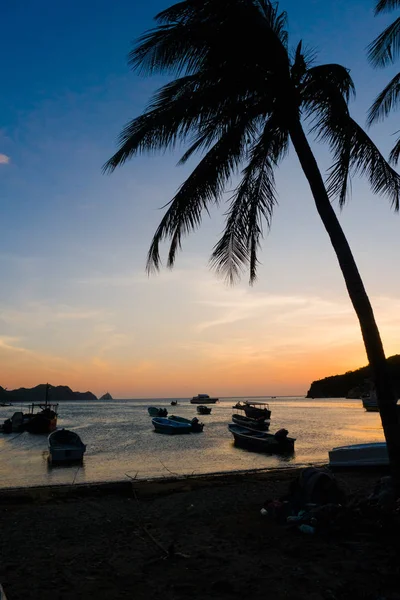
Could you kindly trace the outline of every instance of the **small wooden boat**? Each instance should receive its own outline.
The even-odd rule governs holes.
[[[373,467],[389,465],[389,461],[386,443],[385,442],[358,444],[333,448],[329,453],[329,467],[357,467],[362,466],[369,467]]]
[[[204,405],[201,405],[197,406],[197,413],[201,415],[206,415],[211,413],[212,409],[211,407],[203,406]]]
[[[170,406],[175,406],[179,403],[178,402],[177,400],[172,400],[170,404],[172,405]]]
[[[202,432],[204,427],[204,424],[199,421],[196,416],[191,420],[183,417],[172,415],[168,417],[168,419],[173,421],[183,423],[187,423],[191,425],[191,431],[194,433]]]
[[[234,438],[235,444],[242,447],[260,452],[283,454],[288,454],[294,452],[294,447],[295,439],[287,437],[288,431],[283,429],[274,434],[270,434],[265,432],[250,430],[248,428],[233,424],[229,424],[228,427]]]
[[[195,404],[214,404],[219,401],[219,398],[213,397],[211,397],[207,394],[197,394],[199,395],[193,397],[190,401],[190,403]]]
[[[167,409],[166,408],[152,407],[148,407],[148,412],[151,417],[167,417],[168,413]]]
[[[62,463],[81,462],[86,449],[86,445],[81,440],[78,434],[72,431],[64,429],[57,430],[50,434],[48,438],[49,457],[50,463]]]
[[[254,419],[243,415],[237,414],[232,414],[232,421],[236,424],[245,427],[249,429],[261,431],[267,431],[271,423],[263,418]]]
[[[170,434],[170,435],[179,434],[186,434],[192,432],[192,427],[191,423],[184,423],[175,421],[165,418],[156,417],[152,419],[152,423],[157,433]]]

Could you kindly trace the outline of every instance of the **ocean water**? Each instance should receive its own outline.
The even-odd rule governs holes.
[[[52,467],[48,464],[47,437],[26,433],[5,435],[0,433],[0,487],[10,487],[123,480],[129,478],[168,477],[172,474],[196,474],[247,469],[288,467],[313,463],[327,463],[328,451],[333,447],[346,444],[384,441],[379,413],[365,413],[359,400],[333,399],[310,400],[302,398],[279,398],[273,399],[264,398],[272,410],[270,433],[284,427],[289,430],[289,435],[296,438],[295,453],[290,459],[251,452],[234,446],[232,436],[227,427],[237,398],[226,398],[212,406],[212,414],[199,417],[205,424],[203,433],[178,436],[155,434],[147,409],[148,405],[168,407],[169,413],[189,418],[196,416],[196,407],[187,400],[179,400],[179,406],[170,407],[170,399],[123,400],[88,402],[60,402],[58,426],[75,430],[87,445],[83,466]],[[12,407],[0,407],[0,423],[20,409],[20,405]]]

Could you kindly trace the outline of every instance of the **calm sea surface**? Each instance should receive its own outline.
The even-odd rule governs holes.
[[[359,400],[332,399],[326,400],[309,400],[302,398],[288,398],[266,399],[272,411],[270,432],[274,432],[283,427],[289,430],[289,435],[296,438],[295,455],[290,460],[246,451],[235,446],[226,425],[231,422],[232,406],[239,399],[227,398],[212,406],[212,414],[199,417],[205,424],[204,433],[179,436],[170,436],[155,433],[147,410],[148,406],[166,406],[169,413],[189,418],[196,416],[196,407],[185,400],[179,400],[179,406],[170,407],[170,399],[134,400],[117,400],[109,402],[60,402],[58,426],[75,430],[87,445],[83,466],[48,467],[47,436],[36,436],[28,433],[5,435],[0,433],[0,487],[6,487],[122,480],[128,476],[141,478],[170,476],[171,473],[186,474],[259,468],[289,467],[297,464],[320,463],[327,462],[329,449],[335,446],[353,443],[383,441],[383,434],[378,413],[365,413]],[[0,407],[0,423],[21,408],[20,405],[12,407]]]

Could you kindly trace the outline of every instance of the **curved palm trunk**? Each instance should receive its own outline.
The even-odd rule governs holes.
[[[316,207],[331,241],[344,277],[348,292],[359,321],[366,350],[376,389],[378,404],[387,445],[392,472],[398,484],[400,485],[400,429],[396,405],[397,398],[392,387],[382,343],[371,305],[349,245],[330,201],[317,163],[300,122],[298,118],[294,120],[290,132],[290,136],[304,173],[309,183],[315,201]]]

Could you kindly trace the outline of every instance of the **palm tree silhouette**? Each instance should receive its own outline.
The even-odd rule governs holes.
[[[289,52],[285,13],[278,10],[278,5],[267,0],[183,0],[155,16],[157,27],[143,34],[129,56],[130,66],[143,75],[167,74],[175,78],[154,94],[145,112],[128,123],[121,133],[119,149],[103,168],[109,173],[135,155],[173,147],[177,141],[186,142],[188,147],[180,162],[184,163],[196,152],[202,152],[202,158],[172,200],[153,238],[147,260],[148,273],[161,267],[160,242],[170,239],[167,265],[172,267],[184,236],[200,226],[202,215],[213,203],[219,205],[230,178],[240,172],[241,178],[230,200],[225,229],[211,256],[212,267],[233,283],[247,267],[252,283],[256,279],[259,249],[264,225],[269,228],[276,201],[274,171],[292,144],[308,181],[317,209],[336,253],[351,300],[358,317],[376,388],[380,412],[392,467],[400,478],[400,439],[395,397],[387,371],[384,351],[372,308],[346,238],[331,203],[336,197],[342,207],[346,200],[350,175],[355,172],[366,175],[374,192],[386,195],[395,211],[399,210],[400,178],[385,160],[367,134],[350,116],[347,104],[355,89],[348,70],[337,64],[316,65],[300,43],[293,54]],[[332,167],[325,183],[303,128],[305,123],[318,140],[328,143],[333,155]]]
[[[395,62],[400,53],[400,15],[370,44],[368,55],[370,61],[375,68],[383,67]],[[397,73],[377,97],[369,111],[368,120],[368,124],[370,125],[388,116],[391,111],[399,105],[400,101],[400,73]],[[378,0],[376,4],[375,11],[375,15],[393,10],[400,7],[400,0]],[[396,164],[400,156],[400,136],[390,154],[390,161]]]

